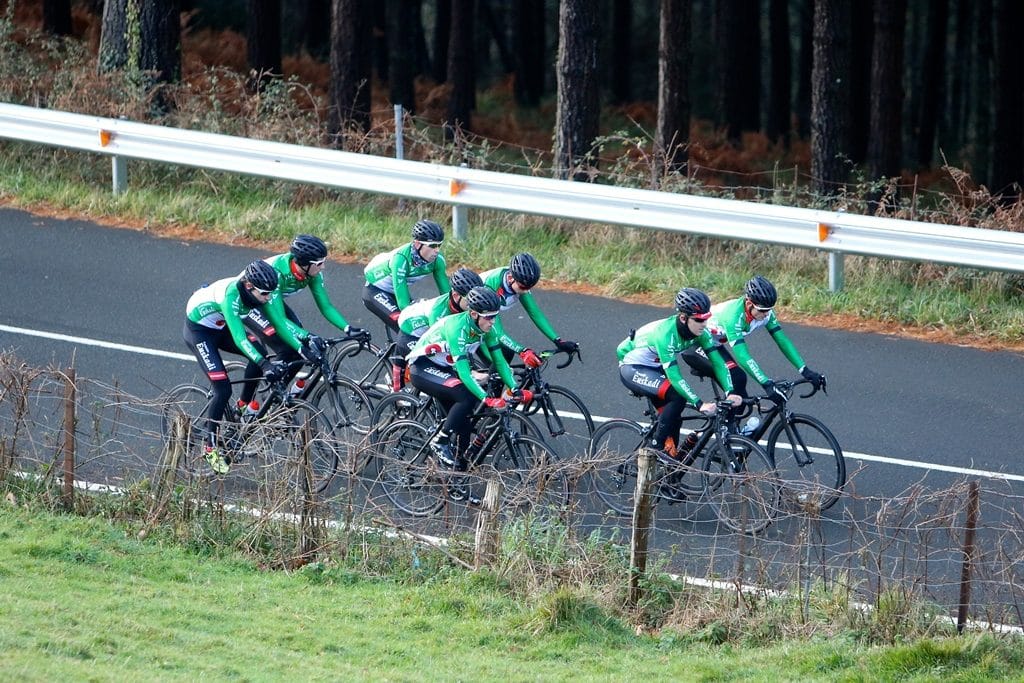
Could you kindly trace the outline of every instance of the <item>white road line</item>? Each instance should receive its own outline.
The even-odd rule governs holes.
[[[80,337],[4,325],[0,325],[0,331],[67,342],[82,345],[92,346],[180,360],[192,361],[196,359],[191,355]],[[1024,475],[1020,475],[944,465],[854,452],[843,452],[847,459],[856,459],[898,466],[993,479],[1024,482]],[[602,423],[614,418],[598,416],[593,416],[594,423]],[[577,419],[582,419],[582,415],[574,412],[566,412],[560,414]]]

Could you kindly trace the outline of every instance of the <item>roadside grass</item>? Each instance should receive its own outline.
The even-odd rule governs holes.
[[[129,526],[94,517],[73,517],[4,504],[0,518],[0,624],[0,678],[12,680],[343,680],[639,680],[655,677],[683,680],[755,681],[894,680],[920,681],[1019,680],[1024,653],[1021,640],[983,635],[926,638],[875,646],[853,630],[801,638],[740,636],[721,620],[690,630],[670,626],[637,634],[627,619],[601,606],[600,599],[579,586],[546,589],[524,599],[498,571],[470,573],[423,555],[419,567],[395,555],[396,570],[391,576],[376,576],[329,563],[315,563],[293,572],[265,571],[249,557],[229,551],[202,552],[156,537],[138,542]]]
[[[790,248],[596,224],[582,224],[539,217],[471,210],[468,240],[446,242],[445,255],[451,266],[465,265],[482,271],[503,264],[513,252],[529,250],[545,268],[541,287],[577,289],[600,295],[668,307],[679,286],[705,288],[715,301],[737,296],[752,273],[766,274],[779,287],[781,316],[809,320],[830,316],[828,324],[837,324],[835,316],[876,322],[879,333],[898,328],[902,333],[939,336],[942,340],[1021,350],[1024,333],[1024,309],[1018,304],[1024,291],[1024,277],[1014,274],[865,257],[847,256],[845,289],[838,293],[828,292],[826,255]],[[329,240],[333,257],[359,263],[408,239],[409,225],[422,216],[446,223],[450,207],[263,179],[131,160],[129,191],[117,197],[111,193],[107,158],[14,143],[0,143],[0,197],[6,204],[33,210],[66,212],[92,219],[140,226],[159,234],[187,234],[196,239],[262,243],[268,251],[282,248],[295,233],[314,232]]]

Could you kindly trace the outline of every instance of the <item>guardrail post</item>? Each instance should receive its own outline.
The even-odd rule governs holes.
[[[828,257],[828,267],[829,289],[832,292],[838,292],[844,287],[844,254],[841,252],[829,252]]]
[[[394,111],[395,139],[395,158],[399,160],[404,159],[404,153],[403,108],[401,104],[394,104]]]
[[[455,239],[462,240],[468,239],[468,207],[454,203],[452,211],[452,222],[454,235]],[[452,180],[452,196],[456,195],[462,188],[462,184],[458,181]],[[459,168],[467,168],[467,163],[461,163]]]
[[[127,187],[127,159],[114,154],[111,158],[112,162],[112,190],[115,195],[119,195],[126,191]]]

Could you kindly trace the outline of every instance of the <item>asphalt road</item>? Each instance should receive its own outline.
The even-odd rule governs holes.
[[[0,318],[0,348],[11,349],[29,364],[75,364],[80,375],[119,383],[129,391],[147,397],[197,375],[194,362],[174,357],[188,352],[180,336],[186,299],[198,286],[238,272],[251,260],[268,254],[248,248],[162,238],[142,231],[108,228],[77,220],[59,220],[0,208],[0,284],[5,295]],[[855,484],[859,490],[872,493],[897,492],[924,477],[935,486],[961,474],[936,471],[934,465],[1024,476],[1018,435],[1023,425],[1016,394],[1024,383],[1024,356],[923,342],[892,335],[855,333],[785,323],[784,307],[780,314],[787,331],[811,366],[829,376],[829,396],[818,395],[800,407],[827,422],[847,452],[851,471],[860,469]],[[557,283],[543,281],[535,291],[539,303],[562,336],[581,341],[584,361],[548,378],[576,389],[596,416],[640,418],[641,403],[628,395],[617,379],[614,348],[630,328],[669,314],[670,310],[557,291]],[[332,263],[325,272],[332,299],[350,321],[383,336],[383,327],[361,306],[361,266]],[[774,376],[794,375],[766,333],[748,339],[756,358]],[[504,316],[506,328],[525,343],[543,348],[544,340],[518,307]],[[290,299],[308,329],[330,336],[332,331],[306,295]],[[433,296],[430,282],[424,281],[415,287],[415,295]],[[90,345],[81,340],[94,340],[138,348],[124,349]],[[37,333],[64,335],[69,339],[48,339]]]

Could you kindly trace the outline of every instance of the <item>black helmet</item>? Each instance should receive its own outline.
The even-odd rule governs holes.
[[[272,291],[276,289],[278,284],[278,272],[271,266],[263,260],[256,260],[248,265],[245,269],[244,274],[244,278],[256,288],[265,291]]]
[[[676,310],[688,316],[692,316],[705,321],[710,315],[711,302],[707,294],[698,289],[686,287],[680,290],[677,294],[675,300],[675,306]]]
[[[745,292],[746,297],[756,306],[764,308],[770,308],[774,307],[777,301],[777,291],[773,284],[763,276],[756,275],[746,283]]]
[[[313,261],[318,261],[326,258],[328,251],[324,242],[319,238],[315,236],[306,234],[302,234],[295,237],[290,247],[290,252],[297,263],[301,266],[306,266]]]
[[[493,314],[500,312],[501,300],[497,293],[488,287],[484,286],[476,286],[471,289],[466,296],[469,310],[484,314]]]
[[[458,294],[462,296],[467,295],[472,288],[476,287],[483,286],[483,282],[479,275],[470,269],[464,267],[456,270],[450,277],[450,283],[453,290]]]
[[[412,229],[412,239],[423,242],[434,242],[441,243],[444,239],[444,232],[442,227],[437,223],[429,220],[421,219],[415,223]]]
[[[536,285],[540,278],[541,272],[540,266],[536,259],[529,253],[523,252],[512,257],[509,267],[513,278],[524,287],[530,288]]]

